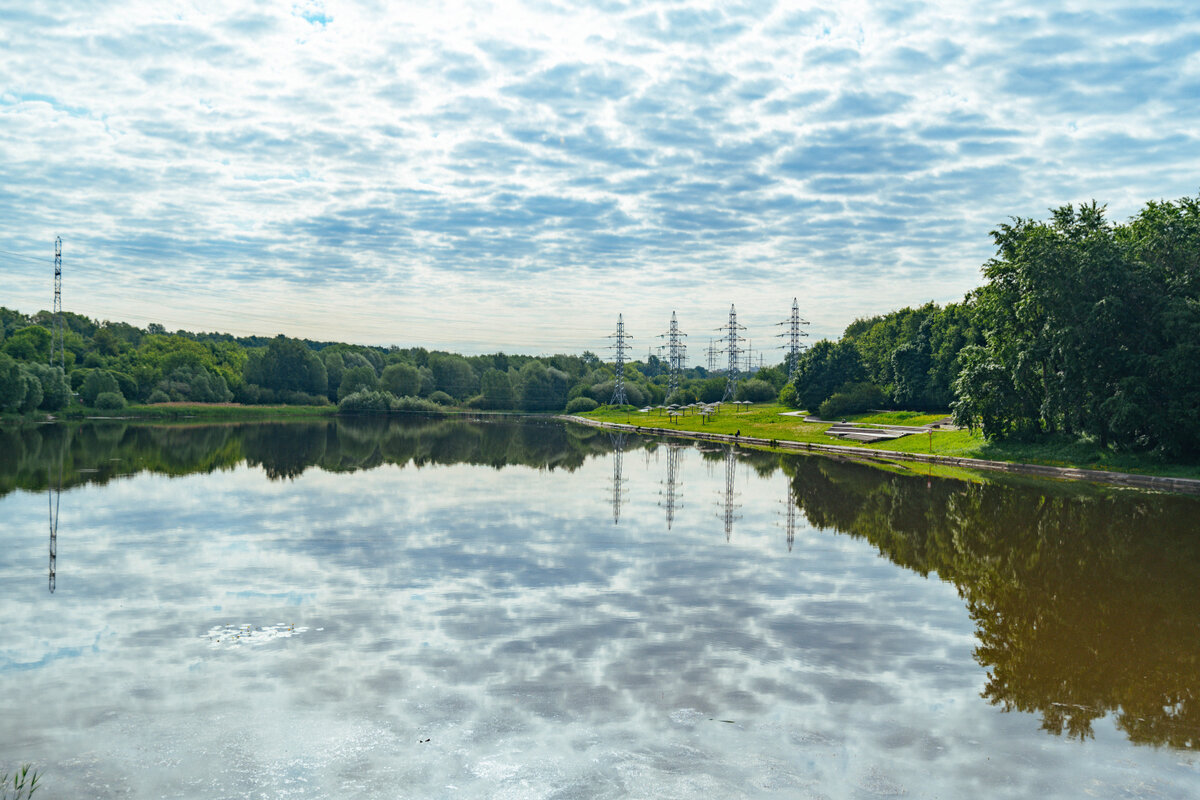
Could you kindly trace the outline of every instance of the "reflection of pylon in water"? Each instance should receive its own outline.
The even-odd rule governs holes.
[[[786,537],[788,552],[792,552],[795,530],[797,501],[792,487],[791,480],[788,478],[786,499],[782,501],[785,507],[785,521]]]
[[[726,448],[724,463],[725,469],[725,489],[723,499],[721,503],[722,512],[719,516],[723,519],[726,538],[730,542],[734,522],[739,518],[735,513],[740,506],[735,503],[737,495],[734,482],[737,463],[736,455],[733,447]]]
[[[668,466],[665,492],[659,493],[664,497],[664,501],[659,505],[665,508],[668,531],[672,526],[677,502],[682,496],[677,490],[679,461],[682,445],[676,444],[668,444]]]
[[[52,482],[51,468],[47,467],[48,499],[49,525],[49,566],[48,587],[50,593],[54,593],[56,588],[56,544],[62,476],[62,462],[60,458],[60,467],[57,484]]]
[[[610,437],[613,447],[613,469],[612,490],[613,524],[619,524],[621,506],[623,499],[625,481],[622,476],[623,464],[623,452],[625,444],[625,433],[610,433]]]

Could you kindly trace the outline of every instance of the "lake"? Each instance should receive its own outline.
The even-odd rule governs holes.
[[[1075,484],[956,473],[628,437],[552,421],[362,419],[167,427],[110,422],[0,431],[0,697],[0,769],[30,761],[44,776],[44,797],[220,798],[987,797],[1197,797],[1200,778],[1200,499]]]

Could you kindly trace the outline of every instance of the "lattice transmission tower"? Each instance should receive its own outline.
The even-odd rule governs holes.
[[[721,350],[715,346],[715,341],[711,338],[710,339],[709,345],[705,350],[707,362],[707,369],[710,374],[716,370],[716,357]]]
[[[737,323],[735,307],[731,305],[727,324],[717,329],[725,332],[725,345],[724,350],[728,357],[727,385],[722,401],[731,400],[734,395],[739,373],[739,357],[743,354],[739,343],[745,339],[738,334],[746,328]]]
[[[54,290],[53,313],[53,327],[49,360],[49,365],[53,367],[55,360],[55,354],[57,350],[60,368],[65,372],[65,336],[62,309],[61,291],[62,285],[62,244],[61,237],[56,236],[54,251]]]
[[[668,349],[668,363],[669,371],[666,397],[670,398],[680,387],[681,374],[684,368],[686,349],[686,345],[680,340],[687,335],[679,331],[675,312],[673,310],[668,333],[660,334],[660,338],[666,338]]]
[[[608,348],[615,351],[615,383],[614,390],[610,405],[626,405],[627,401],[624,380],[624,366],[629,346],[628,342],[632,340],[632,336],[625,332],[623,321],[623,315],[619,314],[616,332],[606,337],[616,340]]]
[[[786,351],[785,362],[789,379],[794,373],[797,368],[800,355],[805,347],[801,339],[808,336],[807,332],[802,330],[801,326],[811,324],[807,321],[800,318],[798,299],[794,298],[790,319],[776,324],[789,326],[787,330],[777,336],[785,338],[785,342],[781,347]]]

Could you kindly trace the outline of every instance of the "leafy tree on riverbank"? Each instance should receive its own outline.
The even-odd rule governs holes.
[[[1111,225],[1099,205],[1062,206],[1047,224],[1019,218],[993,232],[999,254],[984,266],[988,283],[976,291],[976,312],[985,342],[962,350],[963,369],[956,383],[955,417],[960,423],[981,428],[988,437],[1031,437],[1049,434],[1085,435],[1126,448],[1155,449],[1175,457],[1200,450],[1200,200],[1185,198],[1175,203],[1152,203],[1126,225]]]

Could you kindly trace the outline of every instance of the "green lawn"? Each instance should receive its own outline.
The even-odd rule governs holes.
[[[673,422],[664,414],[609,409],[604,407],[580,416],[602,421],[681,430],[729,434],[740,431],[742,436],[853,447],[869,450],[884,450],[986,459],[1006,462],[1039,464],[1191,478],[1200,478],[1200,464],[1166,462],[1144,454],[1122,453],[1100,448],[1095,442],[1063,440],[1036,443],[990,442],[977,433],[959,430],[935,431],[931,434],[914,434],[897,439],[867,444],[826,436],[829,423],[806,423],[801,416],[782,416],[781,412],[792,410],[777,404],[758,404],[740,412],[728,407],[706,425],[699,416],[690,414]],[[944,415],[918,415],[908,420],[941,419]],[[888,416],[916,412],[886,412]],[[920,422],[906,421],[892,424],[924,424]]]

